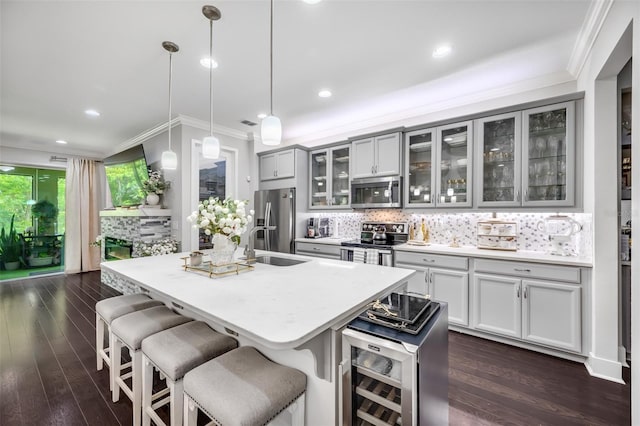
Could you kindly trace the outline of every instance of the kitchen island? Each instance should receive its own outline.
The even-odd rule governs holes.
[[[105,262],[101,265],[103,271],[127,281],[136,289],[164,302],[186,316],[206,321],[217,331],[234,336],[240,344],[254,346],[274,361],[303,371],[307,376],[306,425],[327,425],[336,423],[339,399],[338,366],[341,359],[341,330],[370,302],[402,286],[415,272],[411,270],[276,253],[258,252],[275,256],[303,260],[299,265],[279,266],[257,263],[254,270],[215,278],[196,272],[184,271],[182,259],[187,253]]]

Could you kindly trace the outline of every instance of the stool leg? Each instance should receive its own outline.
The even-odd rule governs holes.
[[[292,426],[304,426],[305,422],[305,394],[303,393],[289,408],[291,412]]]
[[[184,417],[183,415],[184,426],[196,426],[197,422],[198,413],[198,409],[188,396],[184,393],[183,405],[184,403]]]
[[[141,375],[142,371],[142,350],[135,350],[132,355],[132,376],[133,406],[133,426],[140,426],[141,422],[141,415],[142,403],[141,399],[142,395],[142,379]]]
[[[152,403],[153,387],[153,366],[145,355],[143,355],[142,360],[143,367],[142,374],[142,420],[143,426],[150,426],[151,422],[151,418],[147,412],[147,409],[151,407]]]
[[[98,371],[102,370],[103,366],[103,360],[100,352],[104,349],[104,322],[98,313],[96,313],[96,355],[97,369]]]
[[[173,382],[167,377],[167,384],[170,390],[170,426],[177,426],[182,425],[183,415],[183,404],[184,400],[183,395],[183,383],[182,378],[175,382]]]
[[[121,374],[121,358],[122,346],[121,342],[117,339],[113,333],[111,333],[110,338],[110,354],[109,352],[110,360],[110,384],[112,392],[112,402],[119,402],[120,390],[120,386],[116,382],[116,377]]]

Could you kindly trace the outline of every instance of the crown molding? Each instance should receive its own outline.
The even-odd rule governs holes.
[[[163,123],[151,128],[116,146],[109,154],[114,154],[129,148],[140,144],[168,130],[169,123],[163,121]],[[182,125],[208,131],[209,129],[209,122],[182,115],[178,115],[170,121],[171,128]],[[214,124],[213,131],[217,134],[224,135],[244,140],[249,140],[248,133],[227,127]]]
[[[591,3],[582,26],[579,33],[568,63],[567,69],[576,79],[582,70],[605,20],[615,0],[594,0]]]

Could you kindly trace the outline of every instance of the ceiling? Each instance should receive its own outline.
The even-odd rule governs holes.
[[[284,141],[301,143],[363,127],[372,120],[382,121],[436,101],[551,75],[567,80],[576,79],[567,70],[576,41],[590,9],[591,1],[496,0],[486,1],[325,0],[312,5],[299,0],[276,0],[274,8],[274,114],[282,119]],[[0,144],[57,152],[104,156],[143,132],[167,121],[168,91],[168,54],[160,45],[167,39],[180,45],[180,51],[173,56],[173,113],[209,121],[208,69],[198,63],[209,49],[209,21],[200,13],[203,1],[0,1],[1,36]],[[259,126],[242,125],[241,120],[259,121],[256,114],[269,111],[269,0],[209,1],[221,10],[222,18],[214,23],[214,57],[220,65],[214,72],[214,121],[217,126],[259,134]],[[446,58],[434,59],[430,53],[441,43],[450,43],[454,52]],[[101,112],[100,118],[88,118],[83,112],[90,107]],[[319,98],[317,92],[325,87],[334,93],[331,98]],[[68,146],[55,144],[56,139],[68,140]]]

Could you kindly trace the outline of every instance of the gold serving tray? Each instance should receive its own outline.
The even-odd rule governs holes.
[[[255,263],[255,259],[245,259],[225,264],[219,264],[217,265],[213,264],[209,261],[202,261],[201,265],[195,266],[190,265],[190,257],[180,257],[184,262],[183,267],[185,271],[196,272],[208,275],[211,279],[233,274],[237,275],[242,272],[253,271],[256,267],[249,263]]]

